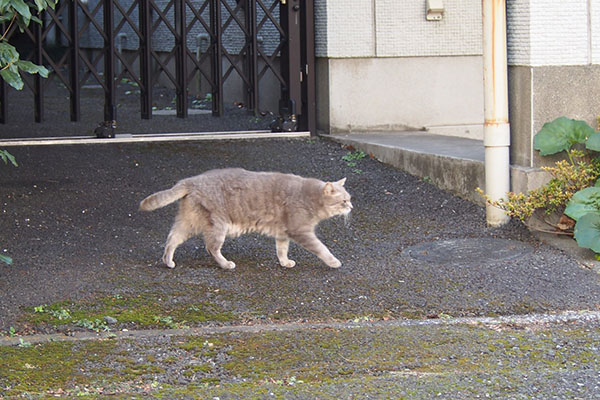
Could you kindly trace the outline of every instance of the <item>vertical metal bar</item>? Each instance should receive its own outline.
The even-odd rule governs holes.
[[[71,37],[70,50],[69,70],[70,88],[70,117],[71,121],[80,121],[80,92],[79,59],[79,43],[78,8],[79,0],[73,0],[69,2],[69,33]]]
[[[222,30],[221,7],[221,0],[211,0],[211,13],[212,45],[212,66],[211,73],[213,82],[212,103],[212,111],[214,116],[222,116],[224,111],[223,88],[222,65]]]
[[[298,121],[299,129],[303,131],[310,131],[311,135],[316,135],[316,92],[315,69],[315,49],[314,26],[314,5],[313,0],[304,0],[301,12],[301,20],[302,38],[301,55],[304,78],[302,82],[302,112]]]
[[[7,101],[8,97],[6,92],[7,86],[4,80],[5,79],[0,79],[0,123],[2,124],[6,124],[7,122]]]
[[[184,0],[175,0],[175,29],[176,33],[175,42],[175,48],[176,54],[175,58],[176,66],[176,97],[177,117],[182,118],[187,117],[188,111],[187,87],[186,83],[187,77],[187,67],[186,62],[187,44],[185,6]]]
[[[142,83],[141,92],[141,117],[144,119],[152,119],[152,91],[151,48],[152,44],[151,39],[152,36],[150,31],[151,23],[151,10],[148,0],[139,0],[138,7],[140,26],[140,31],[142,36],[140,39],[140,79]]]
[[[34,118],[35,122],[42,122],[44,119],[43,88],[42,77],[38,74],[34,74],[33,79],[34,85],[33,89],[34,95]],[[42,63],[42,32],[43,28],[41,24],[33,24],[34,44],[34,62],[40,66]],[[71,21],[69,17],[69,24]]]
[[[248,33],[247,52],[245,60],[246,70],[249,83],[246,95],[247,96],[246,100],[249,110],[253,110],[254,114],[258,115],[259,110],[258,87],[258,54],[257,31],[257,5],[256,0],[246,0],[245,8],[246,26]]]
[[[104,116],[105,121],[116,121],[116,88],[114,79],[115,73],[115,64],[114,47],[115,43],[114,32],[114,17],[113,0],[103,0],[103,26],[106,37],[104,51],[104,74],[106,89],[105,93]]]

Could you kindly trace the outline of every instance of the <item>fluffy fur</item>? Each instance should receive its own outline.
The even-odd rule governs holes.
[[[240,169],[223,169],[208,171],[200,175],[182,180],[170,189],[158,192],[147,197],[140,204],[140,210],[151,211],[179,200],[179,211],[168,236],[162,260],[170,268],[174,268],[173,254],[178,246],[192,236],[202,234],[206,248],[222,269],[235,269],[235,263],[226,259],[220,251],[226,237],[235,237],[245,233],[256,232],[274,237],[276,241],[277,256],[281,265],[288,268],[294,267],[295,261],[288,259],[289,240],[293,240],[317,256],[332,268],[339,268],[342,264],[315,235],[315,229],[319,222],[337,215],[348,215],[352,208],[349,194],[344,188],[345,178],[336,182],[325,182],[315,179],[274,172],[253,172]]]

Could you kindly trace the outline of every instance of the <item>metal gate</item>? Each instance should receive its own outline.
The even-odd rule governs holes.
[[[60,0],[55,10],[48,10],[41,18],[43,25],[33,24],[21,35],[29,42],[20,57],[46,66],[51,72],[49,79],[25,75],[24,80],[33,95],[34,117],[36,122],[44,121],[44,93],[52,77],[63,85],[68,92],[70,121],[80,121],[82,88],[91,83],[100,86],[104,94],[104,120],[107,125],[119,120],[116,104],[116,85],[123,81],[129,81],[138,88],[142,120],[152,118],[153,91],[160,80],[175,89],[176,116],[182,118],[188,117],[190,88],[202,83],[209,95],[213,116],[223,116],[225,84],[235,77],[243,87],[245,107],[257,115],[260,111],[260,83],[268,73],[279,85],[279,122],[274,129],[315,131],[314,52],[313,0]],[[7,86],[0,79],[0,124],[9,122]],[[15,29],[8,35],[17,35]]]

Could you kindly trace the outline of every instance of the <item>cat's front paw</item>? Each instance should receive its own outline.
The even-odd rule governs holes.
[[[333,259],[327,262],[327,265],[331,268],[339,268],[342,264],[338,259],[334,257]]]
[[[285,261],[280,261],[280,265],[283,267],[288,268],[293,268],[296,264],[294,260],[292,260],[288,259],[288,260],[284,262]]]

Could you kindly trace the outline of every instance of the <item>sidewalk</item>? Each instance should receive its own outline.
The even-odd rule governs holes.
[[[0,347],[0,396],[17,396],[25,391],[72,396],[80,392],[102,397],[103,390],[143,397],[165,395],[170,398],[336,398],[389,398],[429,398],[439,392],[445,398],[485,397],[532,398],[593,398],[600,395],[596,374],[598,327],[594,312],[600,303],[600,278],[570,255],[538,240],[516,222],[501,228],[487,228],[483,209],[402,171],[366,157],[353,166],[341,158],[349,151],[325,139],[279,139],[254,141],[79,145],[11,148],[20,167],[2,167],[0,178],[2,249],[16,260],[13,266],[0,266],[0,332],[19,334],[26,346],[28,335],[104,331],[118,333],[114,340],[38,343],[28,347]],[[139,214],[137,204],[145,196],[206,169],[236,166],[254,170],[275,170],[335,181],[345,176],[355,207],[349,227],[341,219],[323,222],[318,235],[344,265],[338,270],[329,269],[312,255],[294,245],[290,251],[298,266],[289,270],[278,267],[272,240],[255,235],[227,241],[223,251],[239,266],[233,271],[221,271],[205,253],[201,240],[191,238],[175,255],[177,267],[169,271],[158,262],[176,207]],[[562,313],[569,310],[583,317],[571,322],[542,322],[484,325],[474,318],[463,323],[445,323],[460,318]],[[125,330],[200,328],[219,326],[232,328],[228,333],[195,333],[191,330],[142,338],[121,337]],[[297,331],[241,332],[236,326],[298,323]],[[57,373],[48,363],[64,356],[72,361]],[[309,327],[314,323],[354,323],[362,327]],[[387,326],[387,321],[415,321],[407,326]],[[434,325],[420,324],[433,319],[444,323]]]

